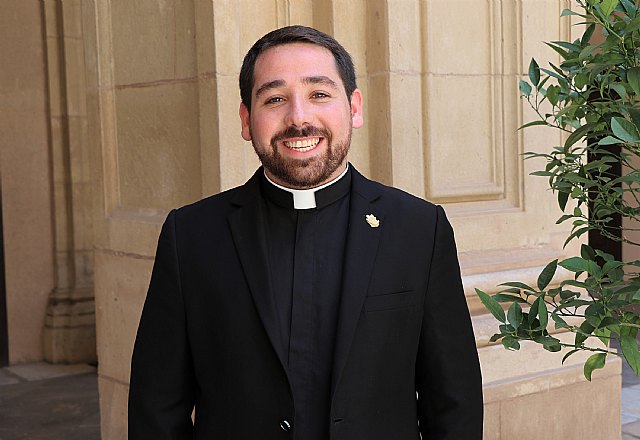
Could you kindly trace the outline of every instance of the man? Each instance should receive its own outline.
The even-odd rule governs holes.
[[[170,213],[162,229],[152,276],[133,355],[129,404],[129,439],[268,439],[325,440],[482,439],[482,392],[478,358],[460,278],[453,233],[442,208],[362,177],[346,160],[352,129],[363,125],[361,92],[357,89],[352,61],[347,52],[332,37],[308,27],[293,26],[275,30],[257,41],[246,56],[240,73],[242,137],[251,142],[263,165],[246,184]]]

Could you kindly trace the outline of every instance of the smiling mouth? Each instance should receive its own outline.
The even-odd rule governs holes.
[[[284,146],[292,150],[299,152],[306,152],[311,150],[315,148],[319,143],[321,138],[319,137],[306,138],[308,139],[289,141],[283,141]]]

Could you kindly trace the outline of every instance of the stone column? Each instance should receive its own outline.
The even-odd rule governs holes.
[[[70,0],[63,2],[48,0],[44,2],[49,90],[53,184],[55,259],[55,286],[50,296],[44,326],[44,356],[47,361],[56,363],[96,362],[95,326],[95,313],[93,283],[90,164],[88,155],[82,24],[80,1]]]

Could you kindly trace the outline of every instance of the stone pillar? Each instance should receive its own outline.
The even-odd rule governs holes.
[[[49,298],[44,328],[44,357],[48,362],[58,363],[96,362],[94,291],[93,287],[93,243],[91,215],[92,210],[89,154],[87,138],[85,76],[81,8],[80,1],[70,0],[63,2],[49,0],[43,2],[46,25],[46,40],[49,88],[49,109],[50,113],[55,239],[55,286]]]

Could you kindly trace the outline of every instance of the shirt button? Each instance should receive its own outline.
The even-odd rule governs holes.
[[[280,422],[280,426],[283,431],[288,432],[291,430],[291,424],[285,419]]]

